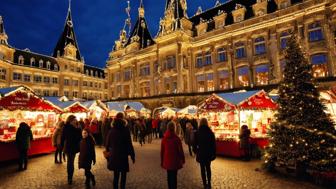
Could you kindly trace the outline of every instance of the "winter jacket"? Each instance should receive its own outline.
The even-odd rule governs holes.
[[[61,146],[62,129],[62,128],[57,127],[53,134],[52,139],[52,144],[54,147]]]
[[[161,143],[161,165],[164,169],[169,170],[177,170],[182,168],[184,163],[185,163],[185,158],[180,138],[174,133],[170,131],[167,131],[164,136]]]
[[[30,147],[30,141],[34,140],[33,139],[33,135],[31,130],[29,126],[20,126],[17,131],[16,136],[16,144],[19,150],[28,150]]]
[[[63,129],[61,140],[61,145],[64,149],[64,152],[69,154],[73,154],[78,153],[80,149],[79,149],[81,138],[81,131],[80,129],[75,127],[70,124],[65,124],[64,128]]]
[[[95,144],[93,139],[92,136],[88,136],[87,138],[83,138],[80,143],[80,147],[79,162],[79,168],[88,169],[92,168],[91,167],[92,162],[96,162]]]
[[[190,146],[194,145],[195,139],[195,132],[191,126],[190,128],[186,128],[185,136],[184,141],[185,139],[185,143],[186,145],[190,145]]]
[[[193,150],[194,150],[196,154],[196,158],[197,162],[201,163],[205,163],[213,161],[216,157],[216,142],[214,133],[211,130],[208,126],[200,126],[199,130],[195,133],[195,141],[193,146]]]
[[[240,147],[241,149],[245,149],[249,148],[249,144],[250,134],[251,134],[249,129],[242,129],[240,135],[239,134],[240,142]]]
[[[106,151],[110,152],[111,156],[108,159],[108,169],[112,171],[115,171],[128,172],[129,170],[128,156],[131,156],[132,159],[135,159],[135,155],[134,150],[132,143],[130,134],[129,129],[125,127],[125,121],[121,119],[116,119],[113,124],[113,126],[109,132],[106,142]]]

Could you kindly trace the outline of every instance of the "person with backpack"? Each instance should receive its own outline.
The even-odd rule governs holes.
[[[195,139],[194,146],[193,148],[196,155],[196,161],[200,163],[201,171],[201,175],[203,183],[204,188],[207,189],[211,188],[211,161],[215,160],[216,156],[216,142],[214,133],[213,133],[208,124],[208,122],[206,118],[202,118],[200,121],[198,130],[195,134]]]

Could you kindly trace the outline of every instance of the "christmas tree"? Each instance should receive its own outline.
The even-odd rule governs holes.
[[[285,56],[286,64],[284,70],[284,78],[279,87],[279,98],[278,102],[279,106],[278,112],[275,116],[276,118],[274,122],[271,126],[270,135],[270,145],[265,155],[266,165],[271,167],[275,165],[281,165],[287,167],[300,167],[306,169],[317,171],[336,171],[336,131],[334,125],[329,115],[325,113],[326,107],[319,101],[319,92],[316,87],[314,79],[312,75],[312,67],[306,59],[294,35],[292,35],[287,44],[287,48],[285,52]]]

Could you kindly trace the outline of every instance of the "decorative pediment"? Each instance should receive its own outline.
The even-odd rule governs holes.
[[[235,23],[243,21],[245,17],[246,10],[245,6],[244,6],[240,4],[236,4],[235,10],[232,11],[232,13],[234,20]]]
[[[137,41],[133,41],[133,42],[129,44],[126,48],[126,53],[130,53],[136,51],[140,49],[140,43]]]
[[[185,18],[182,18],[181,21],[181,23],[183,30],[192,30],[192,22],[189,20]]]
[[[267,14],[267,2],[268,4],[267,0],[257,0],[257,1],[253,6],[252,4],[253,11],[255,16],[261,16]]]
[[[201,18],[200,22],[196,27],[197,31],[197,35],[199,36],[205,33],[206,33],[208,25],[208,23]]]
[[[278,9],[283,9],[289,7],[291,5],[291,1],[289,0],[275,0],[276,3],[278,7]]]
[[[225,26],[225,21],[227,16],[227,12],[226,14],[225,12],[220,10],[218,13],[218,15],[214,17],[215,25],[216,29],[221,28]]]

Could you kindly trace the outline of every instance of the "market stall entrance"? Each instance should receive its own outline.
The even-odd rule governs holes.
[[[0,103],[0,151],[5,153],[0,156],[0,161],[4,161],[18,158],[18,153],[15,144],[15,137],[18,126],[22,122],[26,122],[32,129],[34,141],[31,144],[31,148],[28,152],[28,155],[33,155],[52,152],[54,149],[51,143],[51,138],[57,119],[57,115],[63,111],[58,107],[38,96],[29,88],[24,86],[20,86],[18,87],[4,88],[0,89],[0,96],[1,94]]]
[[[242,153],[239,148],[239,141],[240,127],[243,125],[247,125],[251,131],[251,137],[253,144],[254,144],[261,148],[265,148],[268,144],[267,131],[273,118],[277,105],[267,94],[264,90],[259,91],[253,91],[230,93],[213,94],[202,103],[199,106],[199,115],[208,119],[211,127],[215,134],[217,142],[217,152],[218,154],[236,157],[240,157]]]

